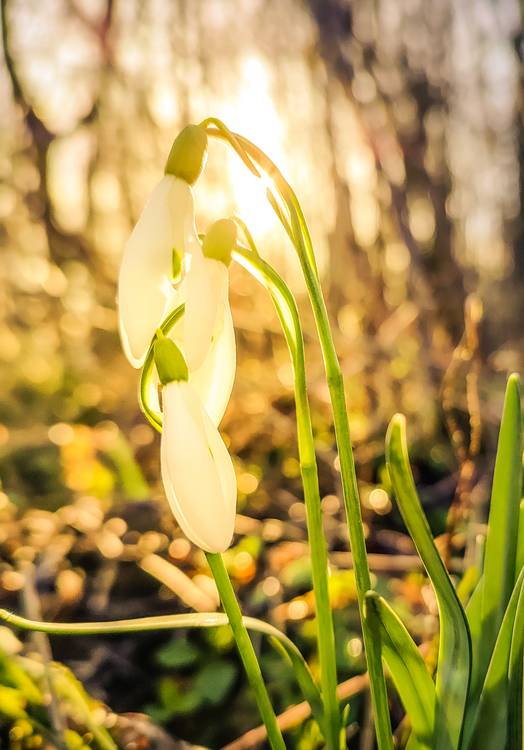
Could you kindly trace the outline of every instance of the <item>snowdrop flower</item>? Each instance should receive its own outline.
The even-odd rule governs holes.
[[[226,311],[223,328],[219,336],[214,339],[203,363],[195,372],[189,372],[189,383],[193,386],[209,416],[215,425],[219,425],[229,402],[236,371],[236,346],[233,322],[229,306]],[[160,411],[157,374],[153,371],[148,380],[148,387],[147,402],[156,413]],[[183,319],[166,335],[175,342],[179,348],[183,348]]]
[[[141,367],[155,331],[175,302],[175,293],[171,280],[180,273],[184,254],[192,251],[198,244],[194,221],[193,197],[191,187],[198,177],[205,162],[207,146],[207,136],[204,129],[191,124],[183,130],[175,140],[166,164],[165,174],[153,191],[143,210],[141,215],[126,244],[121,264],[118,285],[119,330],[125,354],[134,367]]]
[[[233,322],[227,295],[228,282],[227,269],[236,240],[236,225],[230,220],[220,220],[211,227],[203,241],[203,249],[195,248],[191,260],[191,268],[179,288],[177,303],[185,303],[184,315],[167,335],[182,350],[187,362],[189,353],[201,346],[206,350],[203,359],[193,357],[193,361],[200,362],[195,369],[189,368],[189,382],[196,390],[208,414],[217,427],[220,423],[230,398],[236,371],[236,346]],[[147,378],[147,402],[154,411],[159,412],[158,381],[152,372]],[[208,316],[204,327],[199,312],[199,306]],[[218,302],[215,288],[212,283],[218,280]]]
[[[180,350],[170,338],[160,338],[155,344],[155,361],[162,388],[163,426],[161,441],[161,472],[166,495],[173,513],[182,530],[191,541],[207,552],[224,552],[229,546],[233,537],[236,509],[236,481],[232,460],[218,431],[203,406],[195,389],[188,380],[188,368]]]
[[[190,371],[194,372],[201,368],[213,344],[223,335],[228,336],[224,329],[231,324],[228,295],[229,277],[228,269],[231,259],[231,253],[235,245],[237,233],[235,223],[229,219],[222,219],[214,223],[204,238],[201,250],[197,249],[192,253],[191,264],[184,283],[185,289],[185,305],[183,339],[183,350]]]

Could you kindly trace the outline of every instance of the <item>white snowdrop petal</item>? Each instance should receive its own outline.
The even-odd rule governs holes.
[[[236,511],[237,493],[237,483],[233,463],[230,455],[218,430],[207,413],[204,413],[203,421],[209,447],[214,459],[222,489],[225,501],[225,511],[227,515],[223,522],[228,524],[230,529],[230,539],[233,534]]]
[[[138,367],[142,364],[154,332],[173,304],[173,294],[169,282],[172,270],[172,251],[175,247],[182,252],[195,233],[192,190],[186,182],[166,174],[154,189],[125,246],[119,274],[118,293],[119,327],[125,353],[133,366]]]
[[[222,327],[219,334],[215,337],[201,366],[196,370],[189,372],[189,381],[198,394],[205,409],[217,427],[220,423],[229,402],[236,372],[236,347],[234,327],[229,304],[227,303]],[[184,351],[183,330],[183,317],[173,327],[169,333],[169,337]],[[158,395],[153,391],[157,385],[159,379],[155,378],[155,383],[151,385],[150,402],[156,410],[158,402]],[[178,293],[184,297],[184,283]],[[176,303],[180,302],[179,296]]]
[[[153,336],[157,327],[167,314],[171,305],[172,295],[167,295],[158,277],[140,271],[138,267],[130,264],[122,268],[120,273],[118,306],[119,316],[119,329],[123,348],[127,358],[134,367],[139,368],[143,363]]]
[[[207,412],[216,426],[220,423],[228,404],[233,386],[236,372],[236,347],[234,327],[229,304],[227,304],[222,328],[212,343],[207,355],[202,364],[198,369],[190,373],[190,381],[197,391]]]
[[[231,518],[234,526],[235,507],[231,508],[231,496],[230,487],[223,478],[225,472],[223,453],[219,454],[218,464],[214,452],[217,448],[216,435],[220,441],[220,436],[204,411],[197,395],[188,382],[173,382],[163,388],[163,410],[164,424],[161,442],[161,458],[162,478],[172,510],[182,529],[189,539],[206,551],[221,552],[229,546],[233,532]],[[216,436],[209,432],[209,424],[215,430]],[[229,497],[224,496],[224,488],[229,491]]]
[[[191,528],[190,520],[188,520],[183,512],[177,497],[167,469],[168,463],[167,448],[161,443],[161,469],[162,479],[166,496],[171,510],[178,524],[187,538],[197,546],[202,549],[206,549],[206,541],[198,535],[195,529]]]
[[[214,336],[218,335],[223,324],[223,320],[228,291],[228,268],[219,261],[205,258],[199,250],[193,253],[191,267],[186,278],[186,304],[184,316],[184,352],[189,369],[196,370],[201,366],[207,354]]]

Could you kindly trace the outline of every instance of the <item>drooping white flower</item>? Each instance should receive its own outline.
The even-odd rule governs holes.
[[[207,134],[202,126],[188,125],[175,139],[167,161],[164,176],[154,189],[143,211],[126,244],[121,264],[118,283],[119,330],[125,354],[134,367],[141,367],[155,331],[174,304],[175,296],[172,283],[174,261],[178,268],[182,266],[185,254],[191,253],[198,243],[194,222],[193,196],[190,186],[196,181],[204,165],[207,151]]]
[[[237,492],[235,474],[231,458],[219,433],[202,404],[195,389],[187,380],[187,367],[178,347],[170,339],[160,339],[155,346],[155,360],[163,387],[162,394],[163,428],[161,440],[161,472],[166,495],[175,518],[188,538],[203,550],[210,552],[223,552],[229,547],[234,531]]]
[[[194,221],[193,199],[191,188],[186,182],[171,175],[165,175],[153,191],[125,247],[120,269],[118,288],[119,329],[125,354],[134,367],[141,367],[155,331],[175,303],[175,292],[171,284],[174,251],[180,255],[197,242]]]
[[[209,416],[215,425],[219,425],[229,402],[236,372],[236,348],[234,328],[231,313],[228,305],[224,319],[224,324],[219,335],[212,342],[209,350],[201,366],[193,372],[189,371],[189,382],[193,386]],[[148,380],[148,393],[147,400],[152,410],[160,412],[160,405],[158,391],[158,377],[154,371]],[[180,320],[167,335],[172,340],[183,350],[183,320]]]
[[[202,249],[195,249],[191,258],[191,264],[184,283],[185,303],[185,310],[183,322],[183,349],[190,372],[200,369],[214,342],[220,339],[225,325],[229,325],[230,312],[228,295],[229,281],[228,267],[236,240],[236,225],[230,219],[222,219],[214,223],[203,240]]]
[[[230,398],[236,370],[236,348],[234,328],[228,297],[228,267],[236,240],[236,225],[230,220],[220,220],[211,227],[204,239],[202,247],[195,244],[190,259],[190,267],[178,290],[177,304],[184,303],[185,310],[182,318],[174,326],[168,335],[182,351],[189,369],[189,381],[195,388],[208,414],[216,426],[220,423]],[[153,411],[159,412],[160,408],[157,388],[158,382],[152,373],[147,380],[147,402]]]

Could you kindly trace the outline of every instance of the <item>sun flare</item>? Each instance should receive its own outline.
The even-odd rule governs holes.
[[[284,125],[278,113],[272,94],[271,71],[262,57],[252,54],[245,57],[241,67],[240,81],[237,96],[227,107],[229,118],[235,129],[245,134],[256,143],[275,161],[286,166],[286,157],[284,145]],[[253,177],[239,159],[235,158],[228,161],[229,176],[239,214],[257,236],[266,235],[276,226],[275,216],[265,197],[266,186],[264,182]]]

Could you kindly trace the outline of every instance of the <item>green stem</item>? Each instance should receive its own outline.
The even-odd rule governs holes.
[[[266,728],[269,742],[273,750],[286,750],[283,738],[264,681],[256,655],[248,632],[244,624],[241,611],[226,568],[221,555],[216,553],[206,553],[206,557],[214,577],[224,610],[227,616],[234,635],[238,651],[252,689],[262,718]]]
[[[336,690],[337,679],[334,628],[329,598],[327,545],[322,528],[318,474],[306,382],[304,348],[300,319],[294,297],[285,283],[272,267],[261,259],[252,236],[243,221],[236,218],[250,246],[250,251],[238,244],[233,257],[269,290],[282,326],[293,364],[299,453],[307,517],[308,533],[311,550],[313,588],[316,608],[323,709],[321,725],[325,735],[328,749],[335,750],[339,745],[340,713]],[[152,374],[153,360],[149,353],[143,367],[140,387],[141,407],[152,425],[159,431],[162,427],[161,415],[149,404],[149,384]],[[161,329],[166,336],[182,312],[178,307],[162,324]]]
[[[181,304],[172,311],[162,323],[152,340],[142,368],[139,387],[139,405],[146,418],[149,422],[158,432],[162,432],[162,415],[151,406],[151,397],[150,390],[154,369],[154,346],[160,334],[167,335],[173,327],[180,319],[184,313],[185,305]]]
[[[312,307],[321,346],[332,407],[336,439],[338,448],[344,501],[346,511],[350,542],[354,561],[355,579],[370,681],[370,687],[375,716],[375,724],[379,750],[389,750],[393,747],[386,684],[381,660],[380,645],[367,622],[365,610],[365,596],[371,585],[350,431],[342,372],[334,344],[325,303],[320,283],[309,231],[296,195],[276,166],[262,151],[247,139],[233,133],[235,140],[272,180],[281,198],[288,208],[293,240],[300,261]],[[230,140],[223,129],[208,128],[208,135],[225,140]]]
[[[238,246],[232,256],[257,278],[261,277],[272,298],[285,335],[293,365],[299,458],[304,494],[309,542],[311,550],[312,577],[315,600],[321,683],[324,708],[324,730],[327,747],[334,750],[339,747],[340,723],[340,711],[336,692],[337,678],[334,631],[328,584],[328,556],[326,540],[323,530],[317,465],[306,381],[304,347],[300,318],[294,297],[285,283],[273,268],[258,256]],[[247,241],[254,242],[249,235]]]
[[[163,630],[171,630],[193,628],[212,628],[227,625],[229,621],[226,614],[213,612],[207,613],[191,613],[153,616],[113,621],[69,623],[62,623],[31,620],[4,609],[0,609],[0,619],[13,627],[32,632],[41,632],[53,635],[69,636],[88,635],[113,635]],[[281,631],[267,622],[251,617],[244,616],[243,621],[246,628],[267,636],[271,645],[287,658],[292,667],[304,697],[309,703],[314,716],[321,726],[323,718],[321,697],[306,660],[294,642]]]

